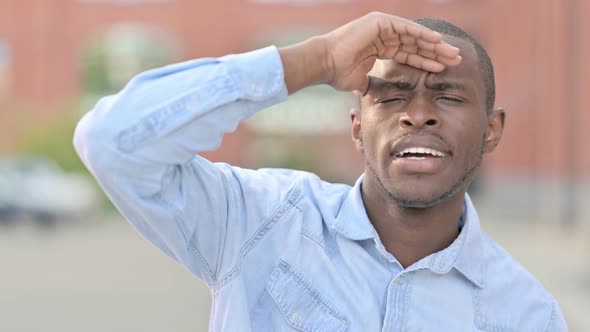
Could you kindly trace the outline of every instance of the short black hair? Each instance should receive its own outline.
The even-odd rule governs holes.
[[[465,40],[474,46],[477,55],[479,67],[482,74],[486,91],[486,109],[489,111],[493,109],[495,102],[495,76],[492,62],[487,52],[477,40],[460,28],[444,20],[435,18],[420,18],[412,20],[415,22],[432,30],[442,34],[459,38]]]

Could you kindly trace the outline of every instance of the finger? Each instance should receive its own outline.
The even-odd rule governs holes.
[[[402,43],[401,38],[400,40],[400,35],[396,33],[393,34],[386,35],[383,37],[380,36],[380,37],[383,41],[385,46],[390,47],[396,47]]]
[[[368,93],[370,86],[370,80],[368,76],[365,76],[362,81],[359,88],[352,91],[356,94],[359,94],[360,96],[364,96]]]
[[[445,42],[440,42],[442,43],[435,44],[435,47],[434,52],[442,56],[449,58],[454,58],[458,56],[460,52],[460,49]]]
[[[394,61],[401,64],[407,64],[409,54],[400,50],[400,51],[395,54],[393,58]]]
[[[445,68],[445,66],[439,62],[434,61],[430,59],[424,58],[422,58],[422,60],[420,64],[423,70],[436,73],[443,71]]]
[[[462,57],[458,55],[457,56],[453,58],[449,58],[439,55],[435,53],[426,51],[420,48],[418,48],[416,52],[407,52],[410,54],[415,53],[421,56],[441,63],[445,65],[446,66],[455,66],[459,64],[462,60]]]
[[[437,61],[447,66],[455,66],[459,64],[462,60],[462,57],[459,55],[454,58],[451,59],[451,58],[442,57],[440,56],[436,58],[436,62]]]
[[[431,72],[440,72],[444,70],[445,66],[439,62],[434,60],[423,57],[417,54],[409,54],[407,58],[407,64],[420,69]]]
[[[437,61],[437,58],[440,56],[434,52],[428,51],[419,47],[417,47],[417,49],[416,53],[424,57]]]
[[[457,56],[453,58],[449,58],[436,54],[437,53],[427,51],[418,47],[416,52],[414,53],[421,55],[421,56],[441,63],[445,65],[446,66],[455,66],[457,65],[461,62],[462,58],[461,56]],[[409,52],[407,53],[411,53],[413,52]]]
[[[369,89],[370,81],[369,77],[367,74],[373,66],[375,62],[374,59],[368,58],[361,62],[360,66],[359,73],[363,73],[362,75],[358,75],[354,82],[352,86],[352,91],[358,91],[363,97],[367,93]]]
[[[400,35],[400,40],[402,44],[411,45],[416,45],[417,43],[417,41],[415,37],[408,35]]]
[[[406,44],[404,44],[400,46],[400,51],[403,52],[410,54],[414,54],[418,52],[418,46],[414,44],[415,45],[409,44],[411,45]]]
[[[373,46],[375,49],[377,56],[378,56],[382,55],[384,50],[385,50],[385,44],[381,36],[378,36],[378,38],[374,40],[373,45]]]
[[[430,52],[432,52],[445,57],[450,58],[455,58],[459,54],[460,50],[456,47],[449,44],[445,42],[433,43],[417,39],[416,43],[420,48]]]
[[[429,42],[436,43],[442,41],[442,35],[423,26],[412,21],[397,17],[391,15],[391,21],[393,29],[398,33],[402,35],[406,34],[412,36],[417,39],[421,39]]]
[[[378,58],[381,59],[392,59],[400,50],[399,46],[396,46],[392,47],[385,47],[381,54]]]
[[[395,55],[394,60],[399,63],[406,64],[422,70],[433,72],[439,72],[445,70],[445,65],[437,61],[422,56],[418,54],[410,54],[400,51]]]
[[[424,58],[430,59],[434,61],[442,64],[446,66],[456,66],[461,62],[462,58],[461,56],[457,56],[453,58],[449,58],[435,54],[437,53],[427,51],[420,48],[415,45],[404,45],[400,48],[400,52],[409,54],[407,55],[415,54],[419,55]],[[387,54],[391,54],[391,52],[384,52],[384,56]]]
[[[407,58],[407,64],[414,67],[421,69],[423,69],[423,66],[424,58],[416,54],[409,54]]]
[[[433,52],[428,51],[421,48],[416,45],[402,45],[400,48],[401,51],[410,54],[418,54],[423,57],[437,61],[439,60],[437,59],[442,57]],[[452,60],[446,58],[444,59],[450,62]]]

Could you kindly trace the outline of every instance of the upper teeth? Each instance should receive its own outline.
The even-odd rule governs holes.
[[[411,148],[407,148],[397,153],[397,156],[403,157],[406,154],[411,154],[409,153],[416,154],[428,154],[432,155],[436,157],[444,157],[445,155],[444,153],[433,149],[420,147],[413,147]]]

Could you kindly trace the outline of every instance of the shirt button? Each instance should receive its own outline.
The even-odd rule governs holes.
[[[396,283],[400,285],[403,285],[405,282],[405,278],[404,276],[400,276],[396,279]]]
[[[296,312],[292,315],[291,319],[292,323],[296,324],[300,323],[303,319],[302,313]]]

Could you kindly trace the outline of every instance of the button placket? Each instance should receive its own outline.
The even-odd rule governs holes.
[[[403,327],[406,311],[407,309],[405,305],[407,296],[409,276],[406,273],[398,275],[392,279],[388,288],[386,313],[385,315],[383,331],[400,331],[404,329]]]
[[[395,281],[397,284],[402,285],[405,283],[406,279],[407,278],[403,275],[401,275],[397,277]]]

